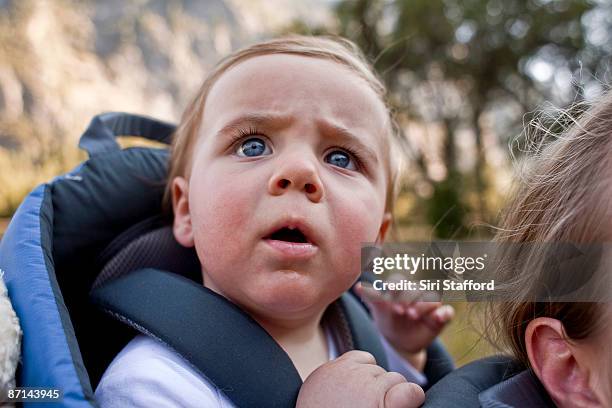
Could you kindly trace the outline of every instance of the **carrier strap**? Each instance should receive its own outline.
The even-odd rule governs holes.
[[[90,158],[102,153],[121,150],[116,140],[117,136],[136,136],[170,145],[171,141],[171,136],[175,129],[174,125],[144,116],[118,112],[107,112],[94,117],[86,130],[81,137],[79,143],[79,147],[87,152]]]
[[[93,303],[119,320],[156,339],[173,349],[220,389],[239,407],[263,406],[284,408],[294,407],[302,381],[290,358],[268,333],[252,318],[235,305],[200,284],[175,274],[155,269],[142,269],[130,273],[94,289],[91,293]],[[363,308],[349,294],[344,294],[338,303],[343,311],[353,336],[355,348],[371,352],[382,366],[387,367],[384,351]]]
[[[389,369],[385,350],[381,343],[378,330],[375,327],[370,317],[364,308],[354,296],[348,293],[344,293],[336,302],[340,307],[342,314],[348,325],[352,342],[350,349],[367,351],[375,357],[377,365],[381,366],[387,370]]]
[[[555,408],[554,404],[547,392],[533,372],[527,369],[518,361],[508,356],[500,355],[489,357],[472,362],[450,373],[430,388],[426,393],[426,398],[423,408],[447,408],[451,400],[453,407],[510,408],[517,407]]]

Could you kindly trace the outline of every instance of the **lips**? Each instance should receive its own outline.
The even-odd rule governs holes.
[[[284,227],[272,233],[267,239],[282,241],[300,243],[309,243],[308,239],[299,228]]]
[[[317,245],[318,237],[314,229],[307,223],[304,220],[296,218],[288,218],[276,223],[267,233],[263,238],[267,240],[274,240],[283,242],[298,243],[308,243],[313,245]]]
[[[313,229],[309,227],[306,223],[300,220],[292,219],[280,221],[270,229],[269,233],[264,236],[263,240],[283,258],[292,259],[306,259],[312,256],[317,252],[318,248],[314,240],[314,236]]]

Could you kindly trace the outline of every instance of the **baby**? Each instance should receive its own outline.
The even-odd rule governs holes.
[[[166,199],[174,214],[173,235],[182,246],[194,247],[201,262],[204,285],[240,307],[261,325],[289,355],[304,382],[296,405],[302,407],[328,406],[401,407],[419,406],[423,399],[422,390],[397,373],[380,368],[369,353],[353,350],[338,357],[332,329],[322,325],[322,317],[328,306],[352,286],[360,275],[361,242],[382,242],[390,226],[397,169],[392,147],[394,128],[384,100],[385,90],[353,43],[343,40],[298,36],[262,42],[228,56],[211,72],[184,114],[174,138]],[[233,407],[225,395],[171,351],[148,337],[138,336],[119,354],[107,370],[95,393],[101,406],[184,406]],[[417,369],[422,369],[426,358],[424,350],[452,316],[452,309],[436,304],[391,305],[382,301],[370,302],[379,328],[398,352]],[[408,365],[406,372],[416,381],[421,374]]]

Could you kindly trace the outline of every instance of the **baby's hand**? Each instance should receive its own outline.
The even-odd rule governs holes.
[[[385,296],[381,292],[358,283],[355,288],[356,293],[364,300],[369,307],[376,325],[381,332],[393,347],[417,369],[423,371],[426,359],[425,350],[439,334],[450,321],[454,315],[454,309],[449,305],[444,305],[440,302],[430,301],[418,301],[413,298],[403,298],[399,296],[392,298]]]
[[[418,407],[424,402],[424,392],[418,385],[410,383],[399,373],[385,371],[382,367],[378,366],[374,358],[370,353],[354,350],[346,353],[338,358],[319,367],[307,377],[299,392],[296,408],[342,407],[351,408],[407,408]]]

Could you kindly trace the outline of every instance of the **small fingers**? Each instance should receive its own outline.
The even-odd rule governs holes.
[[[384,397],[384,408],[414,408],[419,407],[424,403],[425,395],[421,387],[414,383],[402,382],[391,387],[386,393]]]
[[[421,319],[432,331],[437,332],[441,331],[444,326],[450,322],[454,316],[454,308],[449,305],[444,305],[430,311],[428,314],[424,315]]]
[[[376,360],[374,356],[370,353],[364,351],[358,350],[352,350],[343,354],[335,360],[345,360],[355,362],[355,363],[376,365]]]
[[[375,378],[381,385],[387,391],[392,387],[397,384],[403,383],[407,382],[406,378],[401,374],[397,372],[389,371],[389,372],[385,371]]]
[[[433,317],[438,320],[439,323],[444,324],[448,323],[454,317],[455,313],[455,312],[454,308],[450,305],[443,305],[432,313]]]
[[[392,312],[398,315],[404,315],[408,309],[407,308],[416,300],[415,296],[408,296],[401,291],[389,292],[377,290],[367,283],[359,282],[355,285],[354,289],[356,293],[370,308],[374,308],[380,312]]]
[[[424,316],[430,313],[441,306],[441,302],[416,302],[406,306],[406,314],[411,318],[415,320],[419,319]]]
[[[374,288],[371,284],[362,282],[358,282],[354,287],[356,294],[364,301],[368,303],[375,303],[373,304],[382,303],[388,303],[391,299],[390,295],[386,292],[374,289]]]
[[[449,305],[443,305],[431,311],[423,317],[426,322],[431,326],[437,327],[441,327],[448,323],[454,316],[454,308]]]

